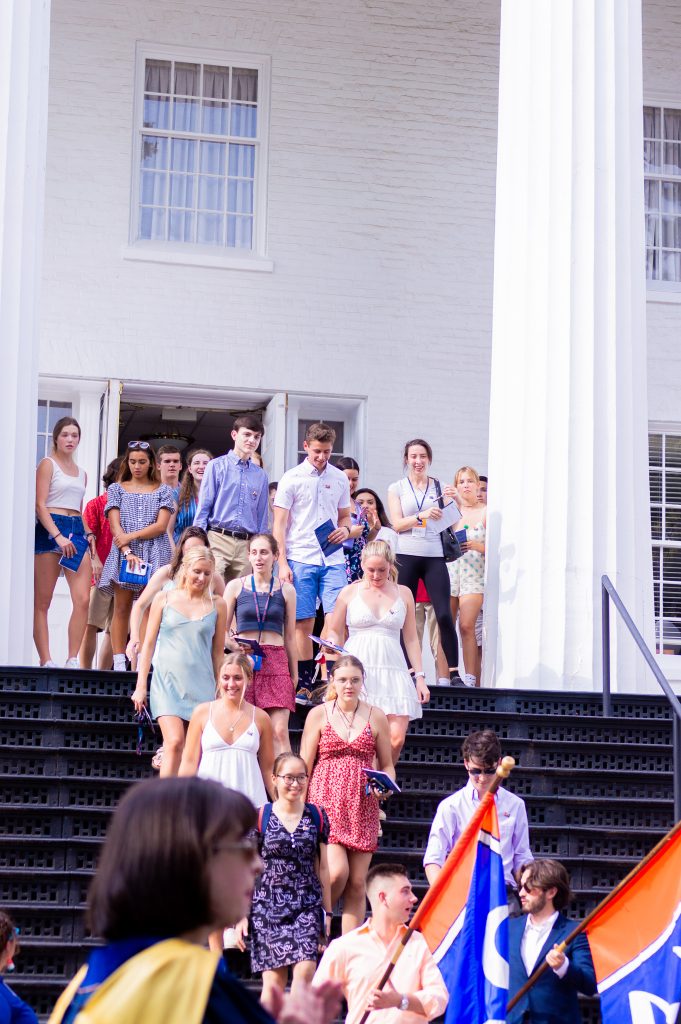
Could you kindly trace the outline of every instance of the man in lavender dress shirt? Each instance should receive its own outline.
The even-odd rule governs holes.
[[[438,806],[432,825],[423,861],[428,882],[432,885],[439,874],[448,855],[473,815],[481,799],[490,787],[501,759],[501,750],[498,738],[493,730],[488,729],[471,733],[464,741],[462,748],[464,764],[469,776],[468,784],[442,801]],[[495,794],[500,831],[501,848],[510,916],[518,916],[521,911],[518,895],[517,873],[522,865],[534,859],[530,850],[527,812],[522,799],[500,787]]]
[[[264,431],[262,422],[254,414],[245,414],[235,419],[231,435],[235,447],[226,454],[210,461],[205,468],[194,523],[207,531],[210,546],[216,561],[216,569],[227,582],[249,572],[248,543],[253,534],[268,532],[268,479],[264,470],[253,462],[252,457],[258,447]]]

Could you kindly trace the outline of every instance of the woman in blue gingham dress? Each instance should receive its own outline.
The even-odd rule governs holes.
[[[107,488],[107,502],[104,511],[108,518],[113,538],[113,543],[99,582],[99,588],[115,598],[110,632],[113,653],[114,671],[125,671],[125,654],[133,597],[142,590],[149,577],[145,575],[138,583],[119,582],[122,560],[127,558],[128,568],[138,568],[140,561],[148,563],[151,575],[157,569],[170,562],[172,555],[170,541],[167,532],[171,514],[177,508],[173,493],[168,485],[158,485],[154,453],[146,441],[130,442],[120,467],[117,482]]]
[[[114,483],[107,489],[107,503],[104,510],[106,516],[113,507],[119,510],[121,527],[127,533],[139,531],[157,522],[159,513],[163,509],[173,512],[176,506],[171,487],[162,485],[152,492],[142,493],[132,493],[124,490],[119,483]],[[165,531],[157,536],[149,539],[134,539],[130,541],[129,546],[133,553],[150,566],[149,578],[159,568],[169,563],[173,557],[168,535]],[[114,585],[138,592],[142,590],[145,584],[119,583],[119,574],[123,557],[120,549],[113,544],[100,579],[99,588],[112,595]]]

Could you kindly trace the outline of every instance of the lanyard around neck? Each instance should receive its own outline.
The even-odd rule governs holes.
[[[422,509],[426,499],[428,492],[430,480],[427,476],[426,484],[422,498],[420,504],[417,497],[416,491],[409,476],[407,476],[407,479],[412,491],[415,501],[417,508],[417,512],[420,513]]]
[[[272,573],[269,589],[263,613],[261,618],[254,575],[251,576],[251,580],[252,592],[255,606],[256,616],[259,628],[258,643],[259,643],[264,629],[268,608],[273,591],[274,579],[274,573]]]

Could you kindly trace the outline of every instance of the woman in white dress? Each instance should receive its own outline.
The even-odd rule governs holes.
[[[243,653],[231,653],[224,658],[218,677],[218,699],[199,705],[192,714],[179,772],[180,776],[197,776],[221,782],[225,787],[236,790],[249,798],[256,808],[277,797],[273,785],[273,735],[271,722],[267,713],[246,701],[244,695],[253,677],[252,664]],[[211,933],[209,943],[211,949],[220,951],[224,948],[245,948],[241,937],[247,918],[234,929]]]
[[[389,721],[393,764],[397,763],[405,739],[409,721],[423,717],[421,705],[431,698],[426,685],[416,627],[414,599],[409,588],[397,584],[397,569],[392,549],[386,541],[376,540],[366,544],[362,555],[363,579],[344,588],[340,593],[330,620],[327,638],[358,658],[366,668],[366,702],[382,709]],[[400,643],[401,633],[410,660],[415,670],[416,686],[412,680]]]

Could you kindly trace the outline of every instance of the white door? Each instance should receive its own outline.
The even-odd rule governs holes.
[[[264,411],[263,417],[264,435],[261,444],[261,453],[265,470],[270,481],[278,481],[286,470],[286,433],[287,393],[278,393],[270,401]]]

